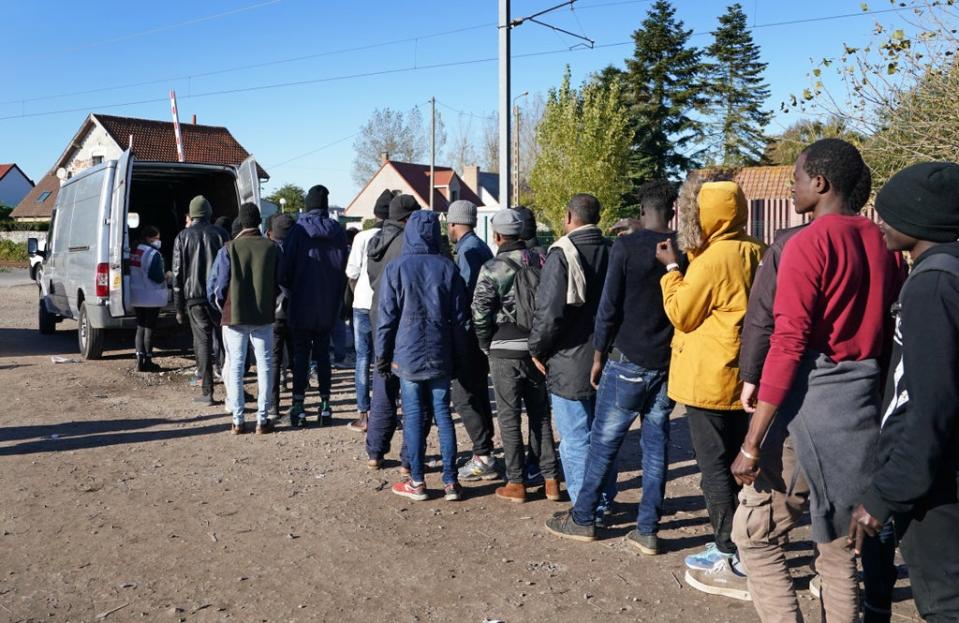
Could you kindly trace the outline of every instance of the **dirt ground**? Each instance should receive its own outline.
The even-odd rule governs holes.
[[[661,533],[668,553],[656,558],[644,558],[622,540],[634,521],[640,482],[638,430],[633,430],[620,457],[620,492],[609,536],[593,544],[561,540],[548,534],[542,522],[569,503],[547,502],[538,491],[526,505],[509,504],[491,495],[497,483],[467,484],[467,499],[454,504],[435,497],[419,504],[391,495],[389,485],[399,477],[395,459],[380,473],[367,470],[362,436],[345,428],[353,414],[351,373],[334,374],[335,426],[292,431],[284,424],[269,436],[231,436],[222,405],[198,410],[188,383],[190,362],[173,337],[161,340],[158,363],[169,371],[159,376],[132,373],[131,334],[120,333],[103,361],[54,364],[52,354],[78,360],[75,322],[63,322],[53,337],[36,333],[36,287],[0,284],[0,439],[0,621],[460,621],[467,622],[644,621],[709,622],[758,620],[750,603],[705,595],[683,584],[682,557],[711,540],[682,412],[673,416],[667,510]],[[806,619],[819,620],[818,605],[807,593],[812,544],[798,540],[789,547]],[[894,620],[918,620],[905,579],[897,593]],[[470,449],[464,429],[456,424],[461,458]],[[441,480],[435,471],[426,477],[435,494]]]

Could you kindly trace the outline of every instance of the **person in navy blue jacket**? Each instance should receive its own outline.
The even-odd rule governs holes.
[[[289,413],[292,426],[303,427],[306,423],[304,400],[309,378],[309,369],[312,351],[319,354],[319,385],[321,401],[318,417],[320,425],[332,417],[329,400],[331,381],[329,354],[330,334],[339,315],[346,281],[347,242],[344,230],[337,221],[329,217],[328,204],[328,190],[318,184],[310,189],[306,197],[307,213],[300,216],[285,241],[281,258],[281,285],[286,288],[289,298],[287,316],[287,323],[293,333],[293,403]]]
[[[440,254],[441,235],[438,217],[434,212],[416,211],[409,218],[404,231],[404,245],[402,255],[387,266],[380,285],[376,337],[377,371],[383,375],[393,374],[399,378],[404,414],[404,437],[407,441],[406,457],[410,466],[410,480],[394,484],[393,493],[415,500],[427,500],[424,478],[425,439],[422,433],[424,414],[431,404],[440,438],[445,499],[459,500],[462,494],[455,467],[456,441],[450,410],[450,383],[454,373],[454,353],[463,353],[467,347],[469,324],[464,283],[452,261]]]

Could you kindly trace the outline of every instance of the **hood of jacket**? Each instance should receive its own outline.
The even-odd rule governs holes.
[[[395,239],[403,235],[405,223],[391,220],[385,220],[382,224],[381,232],[369,240],[368,257],[374,261],[381,261]]]
[[[698,195],[699,212],[702,231],[707,244],[722,240],[733,239],[746,234],[746,227],[748,211],[746,198],[738,184],[730,181],[704,183]]]
[[[325,213],[320,210],[313,210],[299,216],[296,223],[302,227],[312,239],[332,239],[336,236],[340,229],[339,224]]]
[[[411,214],[406,224],[404,235],[404,246],[403,255],[426,254],[438,255],[441,235],[438,215],[432,212],[419,210]]]

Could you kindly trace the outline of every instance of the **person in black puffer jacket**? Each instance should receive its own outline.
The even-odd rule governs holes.
[[[589,433],[595,406],[595,391],[590,382],[594,351],[592,344],[595,320],[607,272],[610,246],[599,228],[601,205],[593,195],[577,194],[568,203],[564,226],[566,234],[550,247],[537,292],[537,304],[528,344],[534,363],[546,374],[555,424],[561,438],[560,456],[570,497],[574,505],[582,479],[589,442]],[[599,506],[607,509],[609,500]]]
[[[207,288],[208,277],[217,254],[228,239],[226,232],[211,222],[212,208],[208,200],[202,196],[197,196],[190,203],[186,229],[179,232],[174,242],[172,263],[173,283],[173,296],[177,320],[182,325],[189,320],[193,336],[197,368],[197,378],[202,388],[202,395],[194,401],[208,406],[213,404],[213,368],[214,352],[219,350],[219,316],[208,303]]]

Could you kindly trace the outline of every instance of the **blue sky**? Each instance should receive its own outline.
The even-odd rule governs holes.
[[[460,116],[449,108],[486,116],[496,108],[497,63],[481,62],[438,68],[424,66],[492,58],[497,54],[497,0],[336,1],[324,0],[171,0],[164,2],[102,0],[93,3],[7,2],[5,7],[6,61],[0,107],[0,162],[16,162],[36,181],[48,170],[89,111],[169,120],[168,89],[176,88],[182,121],[197,113],[200,123],[226,126],[272,175],[267,191],[285,182],[328,185],[335,203],[346,205],[358,189],[350,175],[353,153],[351,137],[378,106],[405,110],[436,95],[451,139]],[[896,23],[896,13],[775,26],[762,25],[860,12],[860,0],[743,0],[763,56],[772,93],[767,107],[778,112],[768,130],[774,134],[797,117],[778,113],[780,101],[807,86],[811,59],[837,55],[843,43],[859,46],[868,40],[875,20]],[[596,41],[597,49],[567,51],[579,41],[530,23],[513,30],[513,90],[543,93],[560,81],[565,63],[570,65],[575,83],[610,63],[621,66],[632,48],[629,37],[645,16],[649,1],[578,0],[573,11],[563,9],[542,18],[570,31],[583,32]],[[697,33],[691,41],[705,47],[727,2],[710,0],[674,0],[678,17]],[[517,18],[556,4],[559,0],[512,0],[512,12]],[[206,94],[261,86],[266,88],[237,93]],[[99,92],[60,96],[95,89]]]

